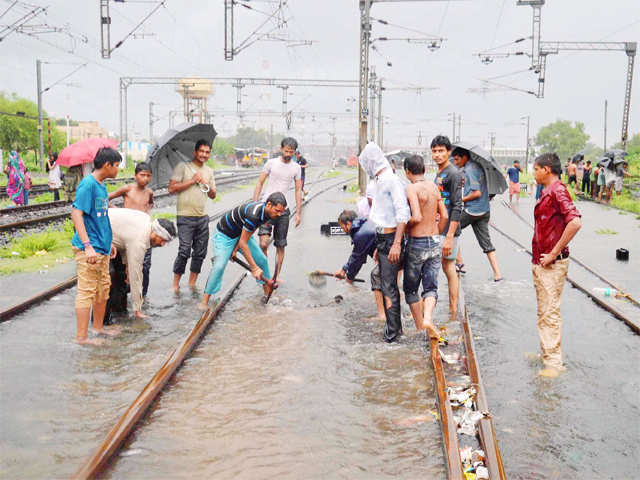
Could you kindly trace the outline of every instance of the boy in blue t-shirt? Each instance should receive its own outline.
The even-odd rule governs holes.
[[[112,232],[108,214],[108,194],[103,181],[107,178],[115,178],[122,158],[116,150],[109,148],[101,148],[94,159],[94,172],[83,179],[77,188],[71,216],[75,229],[75,233],[71,241],[77,265],[77,294],[75,304],[77,323],[76,343],[98,345],[102,343],[102,339],[88,339],[87,335],[91,310],[93,307],[93,327],[96,332],[115,336],[120,330],[116,327],[103,327],[104,315],[110,287],[109,261],[113,251],[112,244]]]
[[[513,166],[508,169],[507,172],[509,179],[509,203],[512,204],[512,199],[515,194],[516,197],[516,203],[519,203],[520,191],[520,184],[519,177],[522,169],[518,160],[513,161]]]

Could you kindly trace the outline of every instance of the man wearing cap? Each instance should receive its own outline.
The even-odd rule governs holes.
[[[110,272],[112,279],[105,320],[110,319],[111,311],[126,311],[126,285],[128,281],[134,311],[137,318],[147,318],[148,316],[142,313],[143,263],[146,251],[151,247],[161,247],[176,236],[176,229],[172,221],[165,219],[159,219],[153,220],[147,213],[137,210],[126,208],[110,208],[108,212],[113,234],[112,242],[117,251],[117,255],[111,262]]]

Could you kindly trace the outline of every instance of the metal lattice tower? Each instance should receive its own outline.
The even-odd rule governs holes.
[[[100,24],[101,28],[101,54],[102,58],[107,59],[111,57],[110,27],[111,23],[111,19],[109,11],[109,0],[100,0],[100,16],[101,20]]]

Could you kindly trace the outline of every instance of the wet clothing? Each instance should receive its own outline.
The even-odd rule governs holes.
[[[624,166],[621,162],[620,164],[616,165],[616,173],[615,188],[617,193],[621,193],[623,186],[623,180],[625,169],[624,170]]]
[[[459,236],[454,236],[452,240],[453,240],[453,244],[452,248],[451,253],[449,256],[443,257],[444,259],[449,260],[456,260],[459,247]],[[445,239],[446,241],[446,235],[440,235],[441,243],[443,246]]]
[[[111,283],[109,272],[109,255],[102,254],[98,253],[96,262],[92,264],[88,263],[86,257],[84,250],[73,247],[73,251],[77,266],[77,290],[75,302],[75,308],[91,308],[94,303],[99,303],[106,302],[108,297]]]
[[[375,190],[375,180],[370,180],[367,185],[366,190],[364,196],[359,198],[357,202],[357,210],[358,216],[364,218],[368,218],[370,213],[371,206],[369,204],[369,200],[373,201]]]
[[[576,184],[577,182],[577,176],[575,175],[569,175],[568,178],[568,185]]]
[[[243,230],[250,232],[254,232],[258,227],[270,219],[265,211],[265,203],[251,201],[234,208],[226,213],[220,220],[217,225],[217,230],[221,232],[230,238],[236,238],[240,236]]]
[[[202,191],[200,185],[195,184],[177,194],[177,215],[187,217],[201,217],[206,216],[206,203],[209,196]],[[200,173],[204,179],[204,183],[208,185],[211,190],[215,190],[215,181],[213,171],[208,165],[204,164],[200,167],[193,161],[188,163],[182,162],[175,167],[171,180],[180,183],[184,182],[191,179],[195,173]]]
[[[148,289],[149,285],[149,281],[150,271],[152,259],[152,249],[150,246],[145,253],[142,270],[143,274],[142,289],[142,294],[143,298],[147,296]]]
[[[358,160],[361,166],[370,178],[374,178],[378,172],[385,168],[389,168],[391,171],[391,165],[378,145],[373,142],[369,142],[359,155]]]
[[[591,177],[592,167],[585,167],[584,170],[584,174],[582,180],[581,191],[587,193],[587,194],[591,194]]]
[[[507,174],[509,178],[509,181],[513,183],[520,183],[519,178],[520,173],[520,169],[515,167],[511,167],[507,170]]]
[[[123,263],[127,265],[132,304],[134,311],[141,311],[143,300],[143,265],[146,254],[150,247],[150,239],[152,219],[147,213],[137,210],[125,208],[110,208],[109,216],[113,230],[113,244],[120,255]]]
[[[258,233],[259,237],[265,235],[269,236],[273,233],[273,242],[276,247],[283,248],[287,246],[287,238],[290,221],[291,211],[287,208],[281,216],[273,219],[270,219],[259,227]]]
[[[109,291],[109,297],[107,301],[103,322],[104,326],[114,324],[113,313],[127,313],[127,295],[130,290],[129,286],[126,282],[127,267],[118,251],[115,258],[110,260],[109,265],[110,286]]]
[[[269,160],[265,163],[262,172],[268,174],[268,181],[262,192],[261,201],[266,203],[267,198],[274,192],[280,192],[284,194],[289,206],[296,205],[295,192],[295,188],[296,180],[301,180],[302,175],[300,166],[293,160],[286,162],[280,156]]]
[[[108,194],[105,185],[97,180],[93,175],[89,175],[80,182],[77,189],[75,201],[73,202],[72,207],[82,211],[83,215],[82,219],[91,245],[96,252],[107,256],[111,253],[112,231],[108,213]],[[76,230],[71,242],[74,247],[80,250],[85,250]]]
[[[475,191],[481,191],[481,197],[468,201],[464,203],[464,211],[470,215],[483,215],[490,210],[489,199],[486,178],[483,168],[477,163],[470,159],[464,166],[463,171],[465,179],[464,186],[464,197]]]
[[[437,300],[438,276],[441,263],[441,247],[440,236],[428,236],[424,237],[409,237],[405,249],[405,255],[403,279],[403,287],[406,302],[410,305],[419,302],[420,298],[433,297]],[[421,297],[417,293],[422,282],[423,291]]]
[[[389,168],[385,168],[382,172],[375,176],[375,190],[374,197],[369,217],[378,227],[387,228],[394,228],[400,223],[407,223],[411,215],[405,189],[400,180]]]
[[[562,235],[567,224],[572,220],[582,216],[572,201],[566,186],[558,180],[545,188],[534,209],[535,227],[532,242],[532,263],[539,264],[541,255],[551,252]],[[566,246],[558,257],[567,258],[570,250]]]
[[[308,165],[308,163],[306,159],[302,156],[298,157],[297,156],[296,162],[300,167],[301,165],[301,175],[302,187],[304,188],[306,172],[306,168],[302,168],[302,166],[304,166]]]
[[[448,232],[450,222],[453,221],[459,222],[461,214],[463,210],[462,193],[462,184],[463,176],[460,171],[454,165],[450,164],[444,169],[436,174],[434,181],[438,187],[447,210],[449,219],[445,228],[441,234],[446,236]],[[454,235],[456,237],[460,235],[461,229],[459,223],[457,229]]]
[[[489,232],[490,211],[480,215],[469,215],[466,211],[462,213],[460,224],[462,229],[466,228],[467,226],[471,225],[479,245],[485,254],[486,254],[496,250],[492,243]]]
[[[536,290],[538,319],[537,324],[543,361],[545,366],[559,369],[563,368],[561,341],[562,334],[561,297],[568,271],[569,258],[558,260],[544,269],[540,264],[532,264],[533,283]]]
[[[378,252],[378,257],[380,266],[381,288],[383,295],[391,300],[391,306],[387,308],[385,303],[385,312],[386,322],[383,335],[385,341],[390,343],[396,340],[402,333],[400,298],[398,286],[398,273],[403,265],[403,253],[401,245],[401,253],[399,262],[395,264],[390,263],[388,256],[395,237],[395,233],[384,234],[376,233],[376,245]]]
[[[201,217],[181,216],[177,216],[177,225],[179,244],[178,253],[173,266],[173,272],[179,275],[183,275],[185,271],[187,261],[191,256],[190,272],[199,274],[201,270],[202,264],[206,256],[209,238],[209,217],[206,215]]]
[[[358,274],[362,266],[366,261],[368,256],[373,258],[376,247],[376,226],[372,221],[359,217],[353,220],[349,234],[352,240],[353,250],[348,260],[342,268],[346,273],[347,279],[353,281]]]
[[[213,295],[221,289],[223,275],[232,253],[240,237],[230,238],[219,230],[215,234],[212,241],[214,252],[212,258],[212,269],[205,288],[205,294]],[[253,235],[248,241],[248,245],[252,256],[255,262],[263,272],[263,276],[267,279],[271,279],[267,259]]]

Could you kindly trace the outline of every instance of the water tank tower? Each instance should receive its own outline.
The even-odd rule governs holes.
[[[184,117],[189,122],[207,123],[208,118],[207,101],[210,96],[213,95],[213,84],[210,80],[194,77],[189,78],[183,78],[179,80],[176,90],[183,98],[184,110]]]

